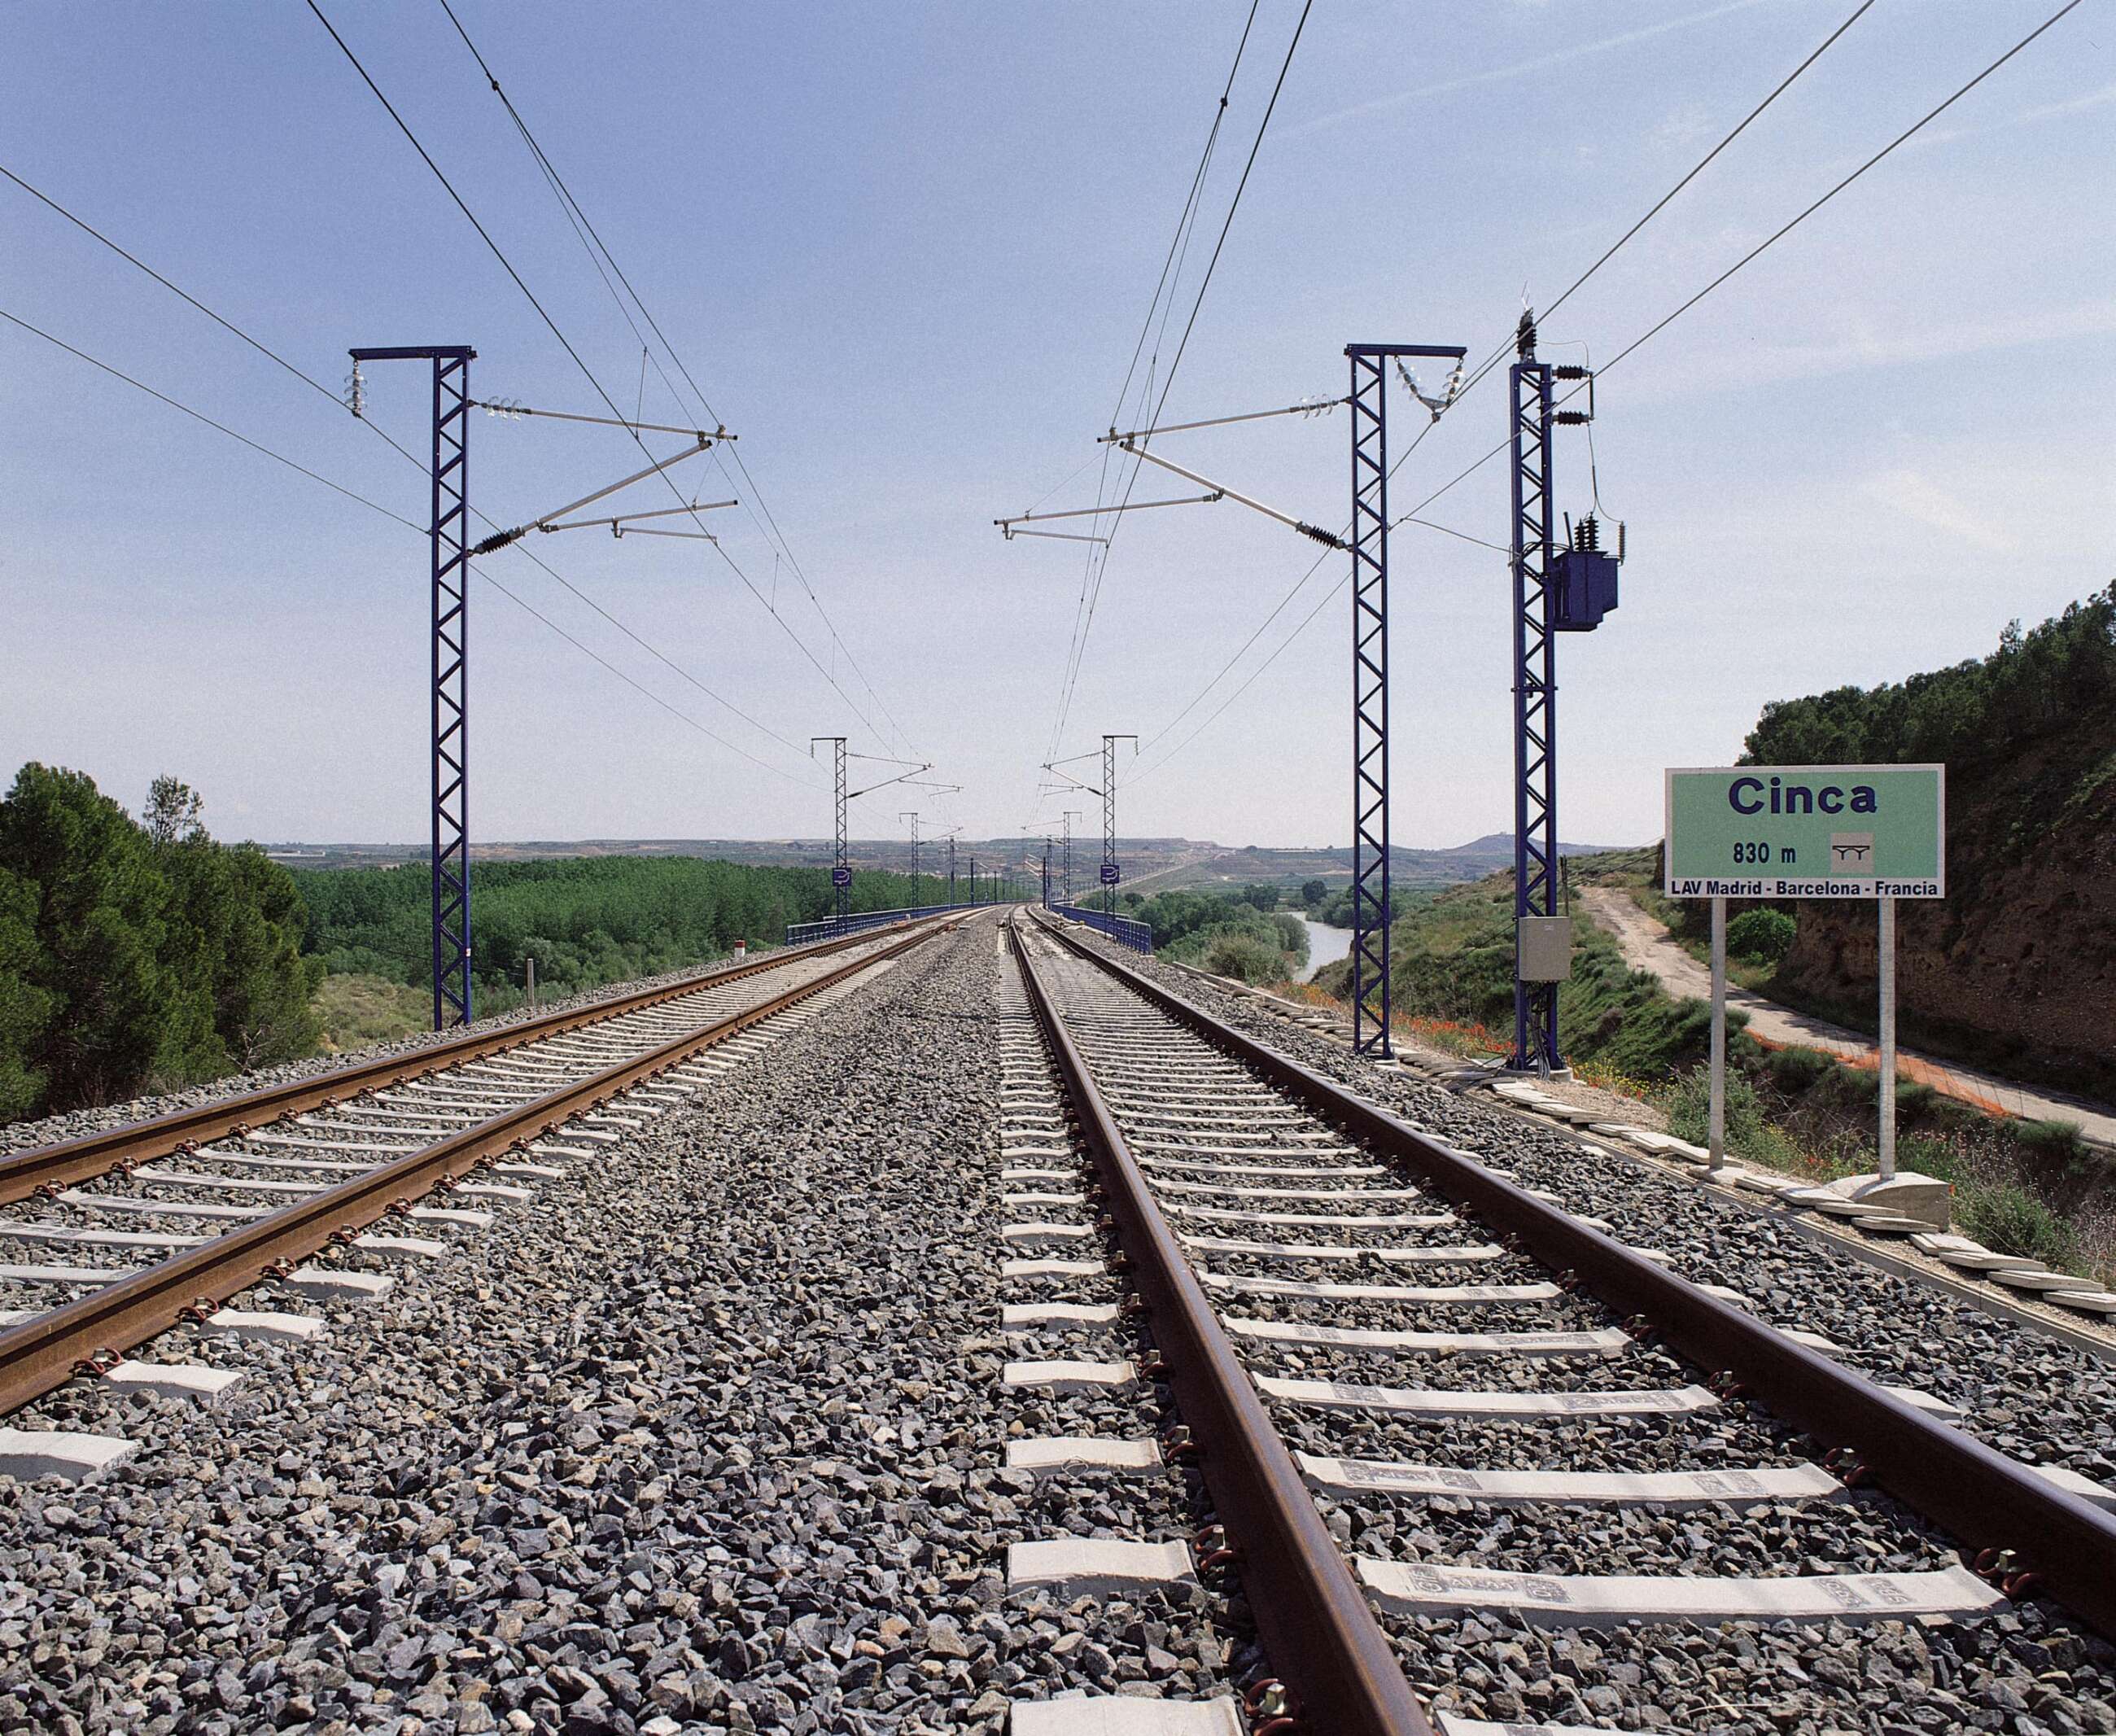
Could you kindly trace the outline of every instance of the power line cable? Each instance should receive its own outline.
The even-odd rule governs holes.
[[[1704,299],[1709,294],[1820,209],[1925,127],[2031,44],[2082,3],[2082,0],[2069,0],[2067,3],[1957,90],[1952,94],[1876,152],[1793,217],[1770,236],[1750,250],[1671,312],[1633,340],[1597,371],[1598,375],[1605,374]],[[1245,679],[1240,688],[1194,731],[1175,748],[1145,771],[1137,775],[1140,777],[1150,775],[1194,740],[1199,734],[1221,715],[1248,686],[1297,638],[1316,617],[1322,607],[1341,592],[1348,583],[1348,579],[1340,583],[1301,622],[1278,646],[1264,662]],[[1510,440],[1502,440],[1488,450],[1449,481],[1420,500],[1401,518],[1392,521],[1392,525],[1410,522],[1413,523],[1420,522],[1416,516],[1494,458],[1509,449]],[[1294,592],[1288,594],[1267,618],[1266,625],[1282,610],[1314,573],[1319,561],[1310,568],[1295,587]],[[1254,641],[1257,635],[1254,633],[1239,653],[1207,685],[1206,688],[1184,709],[1186,714],[1203,696],[1203,693],[1224,677],[1227,671]],[[1863,4],[1822,45],[1825,48],[1867,9]],[[1571,286],[1575,289],[1595,269],[1611,256],[1606,253],[1600,260]],[[1760,113],[1762,106],[1765,106],[1792,81],[1790,78],[1780,85],[1755,113]],[[1822,51],[1819,48],[1796,68],[1795,76],[1811,64]],[[1576,386],[1557,401],[1562,403],[1585,389],[1585,383]],[[1641,223],[1635,226],[1623,239],[1627,239],[1642,226],[1644,219],[1641,219]],[[1694,170],[1674,191],[1677,191],[1695,175]],[[1396,466],[1392,467],[1391,475],[1401,463],[1404,458],[1399,458]],[[1712,154],[1716,155],[1718,149],[1723,149],[1725,140]],[[1414,449],[1417,443],[1414,440],[1411,449]],[[1160,734],[1166,734],[1168,730],[1165,728]],[[1403,458],[1407,458],[1410,454],[1407,450]],[[1660,202],[1663,205],[1667,201],[1665,198]],[[1745,120],[1741,126],[1745,127],[1748,122]],[[1735,135],[1729,134],[1728,141]],[[1569,288],[1566,294],[1571,293]],[[1753,112],[1750,118],[1755,117]]]
[[[421,534],[428,534],[426,530],[368,497],[343,486],[150,386],[113,366],[72,346],[44,329],[2,308],[0,317],[69,354],[264,456]]]
[[[1543,309],[1539,319],[1545,321],[1694,181],[1870,9],[1874,0],[1861,0],[1861,3],[1695,164],[1552,302]],[[1502,341],[1473,370],[1447,407],[1450,410],[1474,389],[1515,348],[1511,335]],[[1420,430],[1389,468],[1392,478],[1442,419],[1437,417]]]
[[[1806,220],[2023,50],[2081,4],[2083,0],[2069,0],[2057,12],[1778,229],[1602,366],[1601,372],[1605,374]]]
[[[2020,53],[2082,3],[2082,0],[2071,0],[1939,104],[1669,313],[1623,348],[1596,372],[1605,375],[1804,222]],[[1411,509],[1413,513],[1419,513],[1506,450],[1510,442],[1502,441]],[[1585,389],[1585,382],[1560,397],[1558,403],[1566,402]]]
[[[159,390],[2,308],[0,317],[94,367],[265,457],[315,481],[426,538],[431,532],[370,499],[343,486]],[[715,742],[775,776],[808,787],[818,787],[762,760],[672,705],[571,634],[504,584],[472,563],[472,569],[482,579],[560,637],[653,702]]]
[[[717,426],[722,421],[632,283],[509,98],[448,0],[439,0],[442,8],[506,111],[622,314],[645,348],[645,338],[609,277],[613,272],[688,384],[706,417]],[[761,531],[769,528],[768,541],[775,541],[829,634],[876,705],[909,745],[909,738],[836,629],[736,448],[724,445],[715,449],[715,462],[726,476],[725,456],[732,456],[742,478],[746,509]],[[656,356],[653,366],[673,398],[680,404],[682,397]]]
[[[1313,0],[1304,2],[1212,253],[1201,279],[1174,357],[1162,379],[1162,389],[1148,426],[1160,420],[1248,183],[1312,8]],[[1062,703],[1059,726],[1054,732],[1054,748],[1067,721],[1107,566],[1108,550],[1105,546],[1090,593],[1072,676]],[[1121,504],[1128,504],[1143,463],[1134,461]]]
[[[615,418],[623,423],[621,409],[412,130],[321,9],[316,0],[306,2],[357,73],[468,221]],[[706,532],[713,549],[769,613],[787,636],[867,727],[880,734],[876,726],[761,592],[719,541]],[[679,504],[688,504],[672,478],[660,478]],[[631,436],[644,454],[648,449],[635,431]],[[692,515],[702,533],[705,528],[694,511]]]
[[[1153,333],[1156,311],[1161,310],[1162,336],[1175,300],[1170,291],[1171,271],[1180,278],[1180,261],[1187,260],[1189,235],[1193,234],[1209,168],[1258,7],[1258,0],[1253,0],[1233,61],[1145,315],[1110,421],[1114,428],[1120,420],[1149,335]],[[1048,751],[1056,753],[1066,721],[1083,644],[1082,635],[1090,587],[1095,583],[1099,561],[1106,561],[1106,543],[1088,549],[1061,678],[1060,703]],[[1096,505],[1098,510],[1090,531],[1100,535],[1100,510],[1107,497],[1112,450],[1106,444],[1101,449]],[[1157,344],[1144,394],[1150,396],[1152,372],[1159,358]]]
[[[1300,592],[1307,587],[1328,556],[1330,550],[1318,555],[1294,585],[1226,663],[1170,721],[1141,744],[1142,750],[1153,747],[1173,730],[1235,666],[1270,625],[1293,602]]]
[[[1249,687],[1299,638],[1327,606],[1346,589],[1350,582],[1349,574],[1336,583],[1226,699],[1184,740],[1143,771],[1135,774],[1130,781],[1135,784],[1153,775],[1190,745],[1248,690]]]
[[[2,165],[0,176],[5,177],[339,409],[343,400],[324,384],[171,280],[81,217]],[[524,543],[511,545],[555,581],[637,644],[716,704],[797,753],[804,752],[801,746],[719,694],[569,580]],[[430,466],[373,421],[363,417],[360,424],[424,474]],[[501,528],[488,514],[473,507],[473,514],[492,529]]]
[[[1851,14],[1796,66],[1704,156],[1542,311],[1539,318],[1547,320],[1723,153],[1796,81],[1870,9],[1875,0],[1861,0]]]
[[[1732,143],[1870,9],[1874,0],[1864,0],[1666,193],[1564,289],[1541,315],[1545,319],[1589,279]],[[1318,558],[1267,615],[1263,624],[1152,740],[1164,737],[1228,675],[1267,627],[1309,583],[1321,562]],[[1507,447],[1503,441],[1450,481],[1392,522],[1392,526],[1425,523],[1416,515]],[[1515,347],[1510,338],[1477,366],[1449,403],[1451,410]],[[1392,479],[1442,419],[1436,417],[1424,426],[1391,465],[1388,474]],[[1443,526],[1430,523],[1427,527],[1474,541],[1480,541]],[[1305,619],[1295,636],[1307,625]],[[1195,739],[1195,731],[1182,745]]]
[[[1313,0],[1305,0],[1292,35],[1205,271],[1200,282],[1179,344],[1162,381],[1162,389],[1147,426],[1159,422],[1220,258],[1303,34]],[[1081,633],[1079,659],[1076,661],[1074,684],[1077,687],[1079,662],[1083,659],[1108,560],[1105,547]],[[1128,505],[1144,462],[1135,459],[1122,501]],[[1066,708],[1070,713],[1070,692]]]

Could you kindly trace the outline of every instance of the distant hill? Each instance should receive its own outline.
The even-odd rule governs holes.
[[[1293,886],[1318,877],[1336,886],[1350,879],[1351,853],[1347,848],[1270,849],[1171,837],[1122,838],[1118,845],[1126,889],[1161,891],[1272,883]],[[811,866],[829,863],[832,845],[828,839],[731,840],[598,840],[481,843],[473,845],[473,860],[513,861],[557,858],[621,856],[689,856],[759,866]],[[1436,886],[1474,881],[1512,863],[1511,835],[1495,832],[1458,846],[1431,850],[1396,847],[1391,852],[1392,876],[1401,884]],[[289,843],[266,846],[274,860],[302,868],[359,868],[424,859],[422,845]],[[958,868],[965,876],[973,858],[982,875],[998,863],[1040,868],[1042,845],[1016,838],[954,840]],[[848,854],[855,868],[906,871],[910,863],[908,839],[853,839],[848,841]],[[1075,888],[1094,883],[1100,862],[1100,836],[1075,835],[1074,850]],[[946,846],[929,840],[922,844],[920,866],[927,873],[945,870]],[[1561,843],[1562,854],[1596,854],[1608,846]]]

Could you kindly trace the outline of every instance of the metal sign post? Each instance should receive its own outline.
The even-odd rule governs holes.
[[[1708,1174],[1715,1177],[1724,1167],[1726,1026],[1726,914],[1724,898],[1711,900],[1711,1015]]]
[[[1885,896],[1879,899],[1878,971],[1879,974],[1879,1113],[1877,1174],[1883,1182],[1893,1181],[1896,1177],[1896,946],[1894,899]]]
[[[1810,900],[1874,899],[1878,907],[1879,1089],[1876,1172],[1833,1184],[1833,1190],[1947,1227],[1948,1190],[1944,1181],[1897,1171],[1896,900],[1944,897],[1944,767],[1930,765],[1806,766],[1669,769],[1666,775],[1666,884],[1668,896],[1709,898],[1714,910],[1709,1177],[1723,1167],[1725,1066],[1725,904],[1727,898]]]

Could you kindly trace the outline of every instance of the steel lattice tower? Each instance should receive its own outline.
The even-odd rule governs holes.
[[[1407,356],[1460,361],[1465,352],[1460,347],[1349,343],[1351,468],[1353,813],[1351,981],[1355,1053],[1391,1055],[1390,922],[1392,919],[1388,744],[1389,698],[1387,654],[1388,540],[1386,377],[1388,361]]]
[[[1102,802],[1103,851],[1100,878],[1102,911],[1106,917],[1114,917],[1120,875],[1116,835],[1116,743],[1125,739],[1138,742],[1135,734],[1104,733],[1102,739],[1102,781],[1100,792]]]
[[[470,868],[467,831],[467,454],[468,365],[476,352],[469,346],[416,346],[353,349],[353,362],[426,359],[432,366],[431,557],[431,961],[435,1030],[470,1024],[473,1017]]]
[[[848,859],[847,838],[848,793],[847,789],[847,737],[816,737],[812,741],[827,741],[834,746],[834,845],[832,880],[836,919],[843,923],[850,915],[851,873]]]
[[[1078,813],[1076,810],[1064,810],[1063,815],[1062,850],[1062,868],[1060,879],[1060,898],[1063,904],[1070,905],[1074,899],[1073,868],[1073,822]]]
[[[1513,535],[1511,557],[1515,683],[1515,909],[1517,928],[1521,918],[1557,915],[1558,854],[1555,768],[1557,716],[1551,593],[1547,582],[1552,528],[1552,366],[1535,360],[1536,326],[1525,314],[1518,338],[1519,358],[1510,370]],[[1557,984],[1523,983],[1516,973],[1515,1034],[1509,1068],[1540,1072],[1562,1067],[1557,1045]]]
[[[1353,843],[1351,977],[1355,1053],[1390,1054],[1390,844],[1387,730],[1387,541],[1385,352],[1378,347],[1347,346],[1350,366],[1353,599],[1352,608]]]

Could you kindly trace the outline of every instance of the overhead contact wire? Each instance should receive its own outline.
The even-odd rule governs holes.
[[[329,402],[342,409],[343,401],[328,386],[176,283],[83,219],[5,167],[0,165],[0,177],[4,177]],[[524,542],[510,546],[619,630],[713,702],[796,753],[803,753],[801,745],[780,734],[711,688],[559,572]],[[424,472],[429,466],[374,421],[362,417],[361,425],[416,468]],[[501,528],[488,514],[473,506],[473,514],[491,529]],[[317,477],[329,486],[338,487],[326,478]]]
[[[1603,366],[1598,373],[1605,373],[1718,288],[2009,61],[2082,2],[2071,1],[1800,213]],[[1687,186],[1870,9],[1873,0],[1865,0],[1690,171],[1551,303],[1543,318],[1576,292]],[[1240,648],[1152,741],[1162,739],[1232,670],[1263,631],[1308,584],[1320,562],[1313,564]],[[1321,611],[1319,604],[1208,720],[1140,776],[1148,776],[1189,745],[1299,636]],[[1509,442],[1502,440],[1391,523],[1424,523],[1417,516],[1507,449]],[[1509,341],[1478,367],[1453,400],[1458,403],[1513,346]],[[1424,427],[1389,468],[1392,478],[1438,421],[1438,418]],[[1325,604],[1345,587],[1341,583],[1324,600]],[[1582,389],[1576,387],[1559,401],[1565,402]],[[1460,536],[1443,526],[1429,527]]]
[[[448,0],[439,2],[536,161],[628,325],[645,347],[645,338],[609,277],[613,272],[686,383],[707,419],[720,426],[721,420],[634,286],[511,100]],[[724,444],[715,448],[714,460],[724,476],[728,476],[725,456],[732,456],[742,477],[745,510],[777,546],[830,637],[878,707],[908,744],[908,736],[835,628],[737,449]],[[657,356],[651,357],[657,374],[678,404],[683,399]],[[775,614],[775,603],[766,605]]]
[[[310,9],[431,172],[614,417],[623,423],[621,409],[412,130],[321,9],[316,0],[306,0]],[[831,687],[871,730],[876,726],[814,653],[770,604],[735,559],[714,538],[711,546]],[[673,479],[664,474],[662,479],[678,504],[688,505]],[[644,454],[648,450],[635,431],[631,436]],[[692,518],[704,530],[694,510]]]
[[[252,450],[426,538],[430,530],[177,399],[2,308],[0,317],[94,367]],[[501,582],[470,562],[477,575],[570,644],[657,705],[716,743],[775,775],[807,787],[816,787],[760,758],[673,706],[557,624]]]
[[[1162,381],[1162,389],[1147,426],[1158,421],[1167,399],[1263,140],[1312,7],[1313,0],[1305,0],[1225,217],[1211,258],[1201,279],[1176,352]],[[1079,626],[1079,642],[1061,708],[1060,724],[1053,736],[1053,753],[1062,734],[1083,661],[1109,556],[1106,545],[1101,550],[1088,591],[1085,615]],[[1128,504],[1144,461],[1135,459],[1120,506]],[[1240,64],[1241,50],[1238,48],[1235,72],[1231,71],[1220,104],[1223,112]],[[1256,10],[1253,4],[1240,45],[1245,47]],[[1204,167],[1201,163],[1198,186],[1201,191]],[[1212,135],[1216,138],[1219,122],[1217,116]],[[1111,534],[1113,540],[1117,530],[1113,523]],[[1148,320],[1150,325],[1153,313],[1150,307]],[[1179,225],[1179,240],[1184,232]]]

